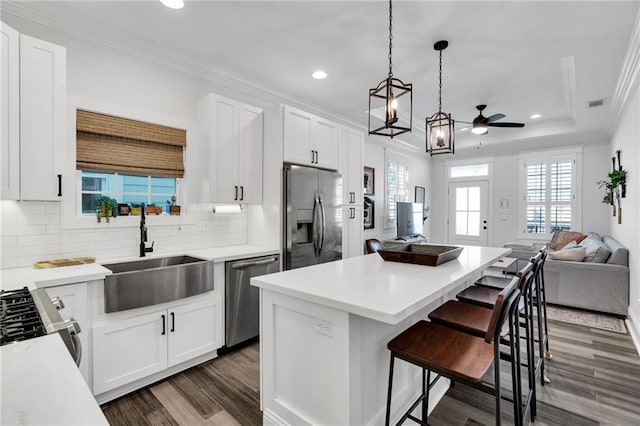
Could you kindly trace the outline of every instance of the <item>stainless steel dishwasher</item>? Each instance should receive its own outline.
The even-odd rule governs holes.
[[[259,257],[226,262],[225,267],[225,315],[226,321],[225,346],[231,347],[259,335],[259,289],[250,285],[250,278],[279,271],[279,255],[271,255],[269,256]]]

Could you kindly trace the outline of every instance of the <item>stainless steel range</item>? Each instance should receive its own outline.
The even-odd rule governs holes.
[[[59,333],[77,365],[80,364],[82,353],[81,343],[77,335],[81,331],[78,322],[72,317],[64,321],[58,311],[64,308],[64,304],[60,298],[50,298],[44,289],[38,289],[30,291],[25,287],[18,290],[0,291],[0,345],[3,345],[38,337],[48,334]]]

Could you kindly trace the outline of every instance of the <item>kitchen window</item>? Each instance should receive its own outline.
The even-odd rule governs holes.
[[[127,174],[80,171],[81,185],[80,199],[78,203],[81,208],[80,214],[95,213],[94,201],[101,196],[106,196],[116,199],[120,203],[130,204],[135,203],[141,203],[163,205],[177,193],[177,179],[161,177],[128,175]]]
[[[549,238],[556,230],[574,230],[579,229],[578,194],[577,186],[581,155],[559,155],[556,156],[520,159],[523,208],[520,212],[522,236],[536,238]]]
[[[76,110],[76,167],[78,171],[77,210],[80,214],[94,213],[94,201],[101,196],[108,196],[123,204],[140,203],[163,205],[174,196],[179,198],[179,183],[184,174],[184,149],[186,145],[186,131],[180,129],[83,110]]]
[[[400,201],[409,201],[409,170],[407,164],[407,158],[390,153],[386,155],[386,214],[385,229],[396,228],[397,208],[396,202]]]

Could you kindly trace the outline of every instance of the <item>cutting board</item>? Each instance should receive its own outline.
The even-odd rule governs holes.
[[[37,262],[33,264],[33,269],[41,269],[61,267],[93,263],[95,262],[95,257],[78,257],[80,258],[61,259],[42,261]]]

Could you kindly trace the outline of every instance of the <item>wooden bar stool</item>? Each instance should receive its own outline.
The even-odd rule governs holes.
[[[379,250],[384,248],[384,246],[382,242],[377,239],[367,239],[365,242],[366,247],[367,251],[368,254],[375,253]]]
[[[536,361],[536,377],[541,370],[540,379],[543,386],[550,382],[545,365],[545,359],[551,359],[552,355],[549,349],[549,344],[546,305],[546,297],[544,291],[544,276],[543,269],[547,254],[546,248],[542,248],[535,256],[530,259],[530,264],[533,265],[534,279],[532,285],[532,295],[531,300],[536,309],[539,350],[539,356]],[[498,277],[484,276],[480,284],[469,287],[457,294],[456,298],[461,301],[491,308],[500,289],[500,285],[506,281],[503,277]],[[516,275],[520,276],[522,270]],[[531,326],[533,330],[533,322]]]
[[[514,359],[518,359],[519,351],[517,334],[519,330],[516,309],[520,291],[516,288],[519,280],[515,278],[499,295],[490,316],[489,323],[484,335],[480,337],[438,324],[422,320],[412,326],[390,341],[387,346],[391,353],[390,358],[389,377],[385,424],[389,425],[390,419],[394,361],[398,358],[422,368],[423,381],[421,394],[396,424],[401,424],[408,418],[427,426],[429,388],[431,384],[429,379],[431,371],[455,381],[461,382],[495,396],[496,424],[501,425],[500,349],[499,340],[505,323],[512,334],[510,354]],[[494,385],[481,381],[492,365],[494,368]],[[422,419],[415,418],[411,413],[422,401]],[[520,417],[517,403],[513,405],[516,422]],[[425,381],[425,370],[429,375]]]
[[[518,380],[515,387],[519,391],[514,393],[514,404],[516,403],[522,408],[520,421],[524,422],[527,412],[529,411],[533,422],[536,412],[536,393],[535,386],[537,362],[535,356],[535,349],[533,331],[533,322],[532,287],[535,276],[533,263],[529,263],[519,271],[516,278],[520,296],[517,312],[523,311],[524,323],[518,325],[524,326],[527,358],[526,364],[528,376],[528,391],[523,400],[520,367],[520,361],[504,354],[504,358],[512,362],[512,380]],[[428,314],[431,321],[477,336],[482,336],[486,331],[489,324],[488,319],[501,291],[494,289],[478,286],[468,288],[478,294],[479,303],[471,303],[459,300],[450,300]],[[511,337],[504,329],[500,342],[509,346]]]

